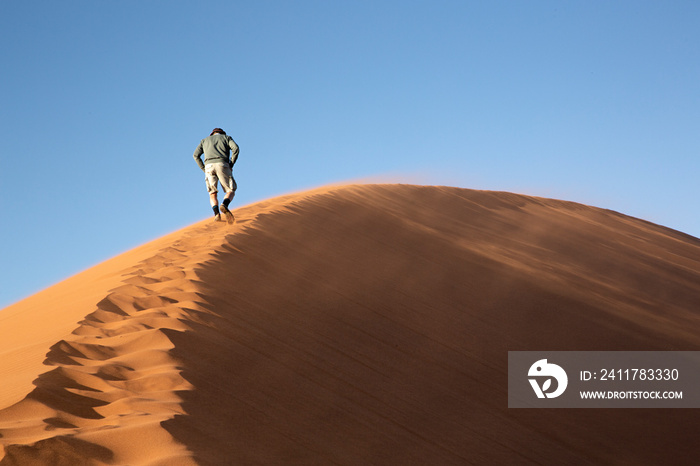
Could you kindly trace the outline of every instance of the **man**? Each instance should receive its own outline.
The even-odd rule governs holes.
[[[234,218],[228,207],[235,194],[237,186],[232,174],[232,169],[238,157],[239,147],[231,137],[221,128],[215,128],[208,137],[202,140],[194,152],[193,156],[198,165],[205,173],[206,186],[210,196],[210,203],[214,212],[214,221],[221,221],[221,211],[226,215],[228,223],[234,223]],[[221,184],[225,194],[222,204],[218,206],[217,187],[217,182]],[[204,161],[200,158],[204,154]]]

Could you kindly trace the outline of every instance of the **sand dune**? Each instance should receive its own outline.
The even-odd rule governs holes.
[[[403,185],[358,185],[326,188],[278,198],[237,209],[235,225],[204,221],[114,258],[0,312],[0,442],[4,447],[2,464],[127,464],[131,465],[244,464],[695,464],[700,450],[695,443],[696,412],[682,409],[516,410],[507,408],[507,351],[512,350],[700,350],[700,239],[614,212],[573,203],[504,193]]]

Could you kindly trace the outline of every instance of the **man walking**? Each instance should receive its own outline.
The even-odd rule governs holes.
[[[215,128],[208,137],[202,140],[194,152],[193,156],[198,165],[205,173],[205,179],[207,190],[210,196],[210,203],[214,212],[214,221],[221,221],[221,211],[226,215],[228,223],[234,223],[234,218],[228,207],[235,194],[237,186],[232,174],[232,169],[238,157],[239,148],[235,141],[220,128]],[[221,205],[218,205],[217,191],[217,183],[220,183],[225,193],[224,199]],[[204,154],[204,161],[200,158]]]

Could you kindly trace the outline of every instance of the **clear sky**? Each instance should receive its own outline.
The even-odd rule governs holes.
[[[235,207],[297,190],[364,178],[507,191],[564,199],[612,209],[700,237],[700,220],[696,205],[700,195],[700,1],[609,0],[257,0],[253,1],[27,0],[0,2],[1,70],[0,173],[0,308],[118,254],[211,215],[202,174],[191,156],[196,146],[216,126],[224,128],[242,148],[234,173],[239,186]]]

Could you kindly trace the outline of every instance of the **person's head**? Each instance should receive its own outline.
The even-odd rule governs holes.
[[[226,133],[223,129],[219,128],[214,128],[210,134],[210,136],[216,134],[214,133],[219,133],[225,135],[226,135]]]

